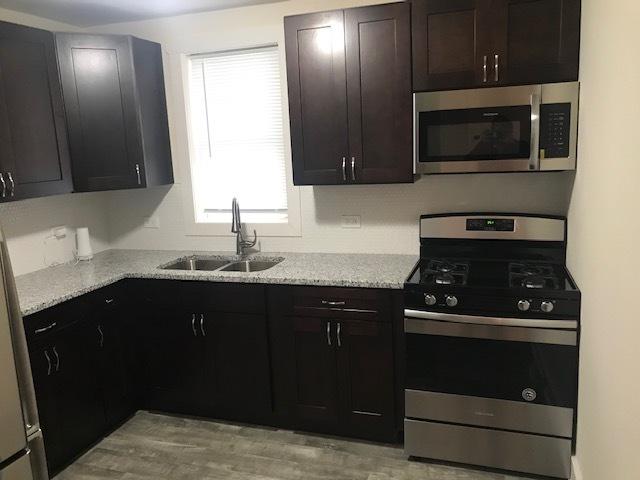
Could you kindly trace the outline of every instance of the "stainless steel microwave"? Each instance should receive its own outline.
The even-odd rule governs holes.
[[[575,170],[576,164],[579,82],[561,83],[437,92],[414,93],[414,172],[419,174]]]

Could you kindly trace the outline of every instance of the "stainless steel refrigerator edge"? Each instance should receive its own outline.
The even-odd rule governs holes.
[[[0,363],[2,370],[0,377],[0,480],[48,480],[48,475],[44,446],[41,433],[26,341],[15,283],[4,235],[0,228],[0,314]]]

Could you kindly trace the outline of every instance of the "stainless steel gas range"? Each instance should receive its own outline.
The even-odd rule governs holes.
[[[405,284],[406,381],[405,386],[405,452],[410,456],[562,478],[570,478],[577,400],[580,292],[565,266],[566,244],[566,219],[558,217],[498,214],[423,215],[420,225],[421,258]]]

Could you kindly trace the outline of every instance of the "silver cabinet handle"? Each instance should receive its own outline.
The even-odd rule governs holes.
[[[6,183],[4,179],[4,176],[1,172],[0,175],[0,183],[2,187],[2,191],[1,194],[2,198],[6,198]]]
[[[331,323],[329,322],[327,322],[326,334],[327,336],[327,342],[328,346],[330,346],[332,345],[331,340],[331,332],[330,327],[331,329]]]
[[[99,345],[101,349],[102,347],[103,349],[104,341],[104,334],[102,330],[101,325],[98,325],[97,329],[100,335]]]
[[[346,302],[344,301],[336,301],[322,300],[321,303],[322,305],[337,306],[342,306],[346,305]]]
[[[483,68],[483,82],[486,83],[487,81],[487,57],[485,54],[483,58],[484,59]]]
[[[201,314],[200,317],[200,326],[201,332],[203,337],[207,336],[206,335],[204,327],[204,314]]]
[[[56,347],[54,345],[53,350],[54,354],[56,358],[55,372],[58,372],[60,368],[60,358],[57,351]]]
[[[57,322],[53,322],[53,323],[46,327],[40,328],[35,330],[34,332],[35,334],[39,334],[47,331],[57,326]]]
[[[15,183],[13,179],[12,174],[13,173],[9,172],[7,174],[10,184],[10,196],[13,197],[14,197],[15,189]]]
[[[498,82],[499,80],[499,54],[495,54],[494,59],[494,70],[495,82]]]
[[[341,335],[341,325],[340,321],[337,325],[337,343],[338,347],[340,347],[342,346]]]
[[[196,313],[192,314],[192,329],[194,337],[198,336],[197,335],[197,333],[195,325],[196,317]]]
[[[50,357],[47,351],[48,350],[44,350],[44,354],[46,358],[47,362],[47,376],[50,376],[51,374],[52,369],[52,365]]]
[[[141,176],[139,163],[135,165],[136,170],[137,178],[138,185],[141,185]]]
[[[351,159],[351,173],[352,181],[354,181],[356,180],[355,175],[355,157],[352,156]]]
[[[342,157],[342,173],[343,181],[347,182],[346,171],[346,157]],[[4,194],[3,195],[4,197]]]

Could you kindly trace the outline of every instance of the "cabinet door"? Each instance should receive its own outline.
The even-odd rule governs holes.
[[[0,174],[0,200],[13,200],[68,192],[72,191],[71,175],[63,101],[58,72],[53,33],[46,31],[0,22]]]
[[[55,358],[51,349],[52,345],[45,342],[29,343],[30,364],[33,379],[39,418],[46,450],[47,464],[51,478],[61,469],[64,462],[64,438],[59,424],[60,418],[57,414],[56,402],[57,398],[52,377],[55,372]]]
[[[353,435],[389,441],[394,440],[394,369],[392,324],[387,323],[347,320],[336,322],[336,337],[338,357],[338,370],[341,399],[341,415],[344,419],[341,423],[348,432]]]
[[[410,6],[407,2],[358,8],[345,10],[345,26],[350,157],[347,175],[352,183],[378,183],[409,182],[413,180],[411,58]]]
[[[126,325],[124,319],[124,312],[118,308],[106,308],[98,312],[96,320],[96,339],[95,344],[98,355],[100,370],[100,380],[107,424],[108,429],[114,428],[134,412],[134,386],[126,349]]]
[[[503,70],[498,72],[500,83],[518,84],[574,81],[578,80],[580,19],[580,0],[493,0],[492,9],[493,27],[497,29],[496,53],[500,55],[498,66]]]
[[[57,34],[58,53],[67,118],[74,182],[77,191],[88,191],[143,187],[144,176],[138,173],[142,167],[142,149],[139,124],[136,110],[135,87],[132,54],[128,37],[72,34]]]
[[[492,33],[491,28],[486,28],[488,5],[492,0],[412,0],[413,85],[414,91],[439,90],[469,88],[490,84],[492,69],[491,71]],[[485,70],[485,55],[487,66]]]
[[[99,374],[95,351],[96,337],[95,323],[82,321],[53,335],[50,341],[51,347],[49,351],[53,365],[52,378],[56,409],[57,436],[61,445],[56,446],[60,454],[59,461],[65,465],[99,439],[104,432],[105,426],[104,410],[101,392],[98,382]],[[59,465],[53,465],[55,470]]]
[[[296,427],[333,431],[337,427],[338,411],[335,346],[334,332],[330,320],[308,317],[285,317],[278,320],[286,323],[286,339],[281,339],[283,350],[289,360],[286,373],[288,389],[287,400]]]
[[[293,175],[294,185],[338,184],[347,182],[348,135],[343,11],[328,12],[288,17],[284,19],[292,151]]]
[[[147,386],[147,409],[190,414],[198,414],[202,409],[202,391],[204,387],[204,352],[202,340],[198,327],[196,314],[169,310],[160,309],[152,311],[147,317],[143,334],[145,352],[143,357]]]
[[[207,375],[205,395],[209,395],[214,400],[212,413],[241,420],[260,419],[265,418],[271,410],[270,371],[266,317],[261,315],[230,313],[208,312],[203,314],[201,330],[204,335]]]

